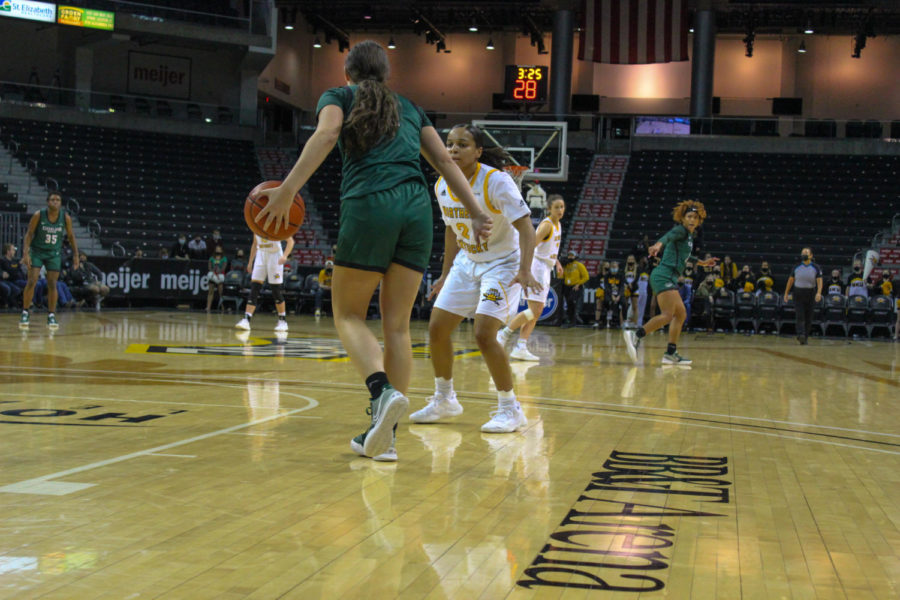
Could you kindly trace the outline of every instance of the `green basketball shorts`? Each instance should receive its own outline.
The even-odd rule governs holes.
[[[678,282],[678,274],[667,267],[656,267],[650,275],[649,282],[654,295],[666,291],[673,290],[678,291],[679,287]]]
[[[430,194],[420,182],[409,181],[389,190],[380,191],[365,197],[342,199],[338,240],[334,263],[339,266],[385,273],[392,262],[423,273],[427,269],[432,248],[433,228],[433,217]]]
[[[46,251],[30,248],[31,264],[32,268],[38,268],[45,267],[47,271],[61,271],[61,254],[50,251]]]

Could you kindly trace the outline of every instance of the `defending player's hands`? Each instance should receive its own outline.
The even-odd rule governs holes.
[[[293,201],[294,194],[283,185],[277,187],[264,190],[250,196],[255,200],[260,196],[266,196],[268,199],[266,206],[261,209],[255,218],[255,222],[261,223],[265,229],[270,229],[270,224],[274,222],[276,226],[275,230],[288,227],[291,206]]]
[[[283,265],[287,264],[288,260],[288,259],[282,256],[278,259],[278,263],[279,265]]]
[[[492,219],[488,213],[482,211],[476,215],[471,215],[473,234],[476,244],[481,241],[486,241],[490,238],[493,223]]]
[[[522,286],[523,290],[537,293],[541,291],[542,287],[538,281],[534,278],[529,269],[526,270],[520,269],[517,274],[510,283],[510,286],[517,284]]]
[[[653,256],[653,257],[657,256],[664,246],[659,242],[657,242],[648,248],[648,252],[649,256]]]
[[[719,261],[719,257],[712,257],[708,259],[696,262],[697,266],[706,267],[713,267],[717,266],[717,262]]]
[[[439,278],[432,283],[432,287],[430,292],[428,293],[427,298],[429,301],[435,298],[438,294],[442,288],[445,282],[447,274],[442,274]]]

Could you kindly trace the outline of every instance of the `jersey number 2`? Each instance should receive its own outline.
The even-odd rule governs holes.
[[[456,228],[459,232],[463,239],[469,240],[469,229],[467,225],[463,223],[457,223]]]

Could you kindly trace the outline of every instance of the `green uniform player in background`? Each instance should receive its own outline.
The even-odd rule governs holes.
[[[49,192],[47,199],[47,208],[35,212],[29,223],[23,244],[23,261],[28,273],[28,280],[23,295],[23,310],[19,324],[20,329],[29,329],[30,309],[36,284],[42,268],[46,269],[48,304],[48,328],[55,331],[59,326],[55,316],[55,311],[58,298],[57,282],[62,262],[62,247],[64,233],[68,238],[73,254],[73,269],[79,269],[79,254],[70,216],[61,206],[62,200],[60,192]]]
[[[673,220],[678,224],[667,233],[655,244],[648,249],[649,256],[657,256],[662,249],[663,253],[660,263],[651,273],[649,282],[660,308],[660,313],[636,330],[623,330],[627,350],[633,361],[637,362],[637,349],[643,337],[669,324],[667,349],[661,360],[664,365],[669,364],[688,366],[693,361],[677,353],[677,344],[686,316],[686,309],[680,295],[678,280],[682,275],[688,260],[697,260],[692,255],[694,233],[706,217],[706,210],[701,202],[687,200],[678,204],[673,211]],[[714,267],[719,258],[712,258],[696,262],[697,266]]]

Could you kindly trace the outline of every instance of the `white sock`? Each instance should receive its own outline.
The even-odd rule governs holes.
[[[527,339],[522,339],[520,338],[517,342],[517,347],[522,348],[527,348]]]
[[[501,334],[505,337],[509,337],[513,332],[514,331],[507,326],[504,326],[501,330]]]
[[[435,377],[435,389],[438,394],[445,397],[449,396],[453,391],[453,382],[452,378],[446,379],[439,377]]]
[[[506,391],[502,391],[498,390],[498,404],[500,409],[511,408],[517,408],[518,405],[515,394],[513,390]]]

